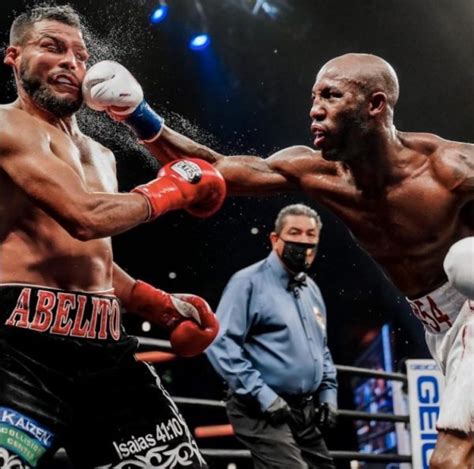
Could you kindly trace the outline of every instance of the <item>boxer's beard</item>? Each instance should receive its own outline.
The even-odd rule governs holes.
[[[365,145],[362,145],[358,142],[363,142],[365,138],[369,138],[370,130],[367,120],[363,118],[361,109],[357,110],[341,116],[340,119],[340,127],[339,138],[332,148],[323,151],[322,154],[323,158],[330,161],[334,161],[349,162],[356,158],[360,151]]]
[[[60,118],[66,117],[70,116],[79,110],[83,101],[82,95],[79,91],[77,98],[59,98],[53,94],[46,83],[41,82],[41,80],[28,72],[25,63],[21,63],[19,72],[21,84],[24,89],[36,104],[41,108],[51,113]]]

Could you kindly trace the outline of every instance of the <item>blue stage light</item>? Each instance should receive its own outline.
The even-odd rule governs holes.
[[[210,36],[207,34],[199,34],[192,36],[189,42],[189,48],[193,50],[201,50],[206,48],[210,43]]]
[[[153,24],[157,24],[163,22],[166,18],[168,14],[168,5],[164,4],[162,4],[153,11],[150,16],[150,22]]]

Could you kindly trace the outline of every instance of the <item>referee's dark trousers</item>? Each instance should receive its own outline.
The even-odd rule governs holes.
[[[276,426],[272,425],[260,409],[257,401],[230,393],[226,402],[227,414],[237,437],[251,452],[254,465],[254,469],[266,469],[270,468],[287,469],[335,469],[334,463],[329,453],[320,431],[316,425],[315,404],[312,396],[294,396],[282,395],[292,410],[292,417],[289,422]]]

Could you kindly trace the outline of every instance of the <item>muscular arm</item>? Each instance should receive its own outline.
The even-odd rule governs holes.
[[[162,165],[181,158],[194,157],[200,158],[212,164],[225,157],[224,156],[205,146],[200,144],[164,125],[159,137],[151,142],[145,142],[145,146],[156,158]]]
[[[306,147],[293,147],[280,151],[267,160],[252,156],[240,156],[226,157],[207,147],[199,144],[164,125],[161,118],[155,113],[143,99],[143,91],[131,73],[121,65],[110,61],[105,61],[94,65],[87,71],[83,84],[85,102],[92,108],[108,112],[113,119],[124,122],[132,128],[140,139],[144,141],[147,148],[163,165],[181,158],[199,158],[215,165],[227,181],[228,193],[236,195],[241,194],[271,194],[277,192],[296,190],[302,188],[301,180],[309,168],[317,174],[323,161],[319,154]]]
[[[469,195],[470,199],[474,198],[474,145],[470,145],[464,144],[461,149],[459,153],[459,169],[463,175],[461,184],[458,186],[458,190],[462,191]]]
[[[435,160],[435,169],[438,175],[453,192],[466,196],[468,200],[474,200],[474,145],[454,142],[449,142],[441,148]]]
[[[226,180],[229,195],[269,195],[284,192],[300,190],[302,178],[311,173],[326,173],[330,164],[323,161],[317,152],[305,146],[293,146],[279,151],[266,159],[256,156],[225,156],[180,134],[165,126],[160,136],[155,141],[145,144],[151,153],[163,164],[179,158],[194,157],[201,158],[213,164],[222,174]]]
[[[113,282],[114,294],[121,300],[123,304],[128,304],[131,296],[132,290],[135,284],[136,280],[132,277],[119,266],[114,261],[113,268]]]
[[[21,119],[16,115],[10,116],[0,123],[0,166],[10,178],[28,197],[35,205],[47,213],[67,230],[75,238],[83,240],[112,236],[127,230],[146,220],[148,212],[147,204],[143,196],[136,194],[116,194],[101,192],[92,192],[88,190],[81,175],[52,151],[47,135],[36,127],[33,119]],[[17,133],[21,127],[21,138]]]

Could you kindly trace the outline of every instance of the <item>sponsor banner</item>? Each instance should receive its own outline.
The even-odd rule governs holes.
[[[32,438],[22,431],[14,427],[0,423],[0,447],[6,448],[16,454],[33,467],[36,467],[42,455],[46,452],[46,448],[39,443],[36,439]]]
[[[393,411],[395,415],[409,415],[408,406],[409,408],[407,390],[403,382],[397,381],[392,381],[393,401]],[[402,422],[398,422],[394,424],[396,429],[397,453],[403,455],[410,455],[411,453],[410,430],[406,423]],[[411,469],[412,467],[410,463],[400,463],[397,469]]]
[[[412,461],[413,469],[429,469],[429,460],[435,447],[437,436],[436,424],[439,414],[442,390],[444,386],[444,379],[441,372],[436,364],[434,360],[424,359],[419,359],[415,360],[407,360],[406,364],[407,368],[407,372],[409,393],[409,407],[412,449]]]
[[[37,441],[41,445],[47,448],[51,448],[54,438],[54,434],[32,419],[12,409],[5,407],[0,407],[0,425],[12,427],[27,433]]]

